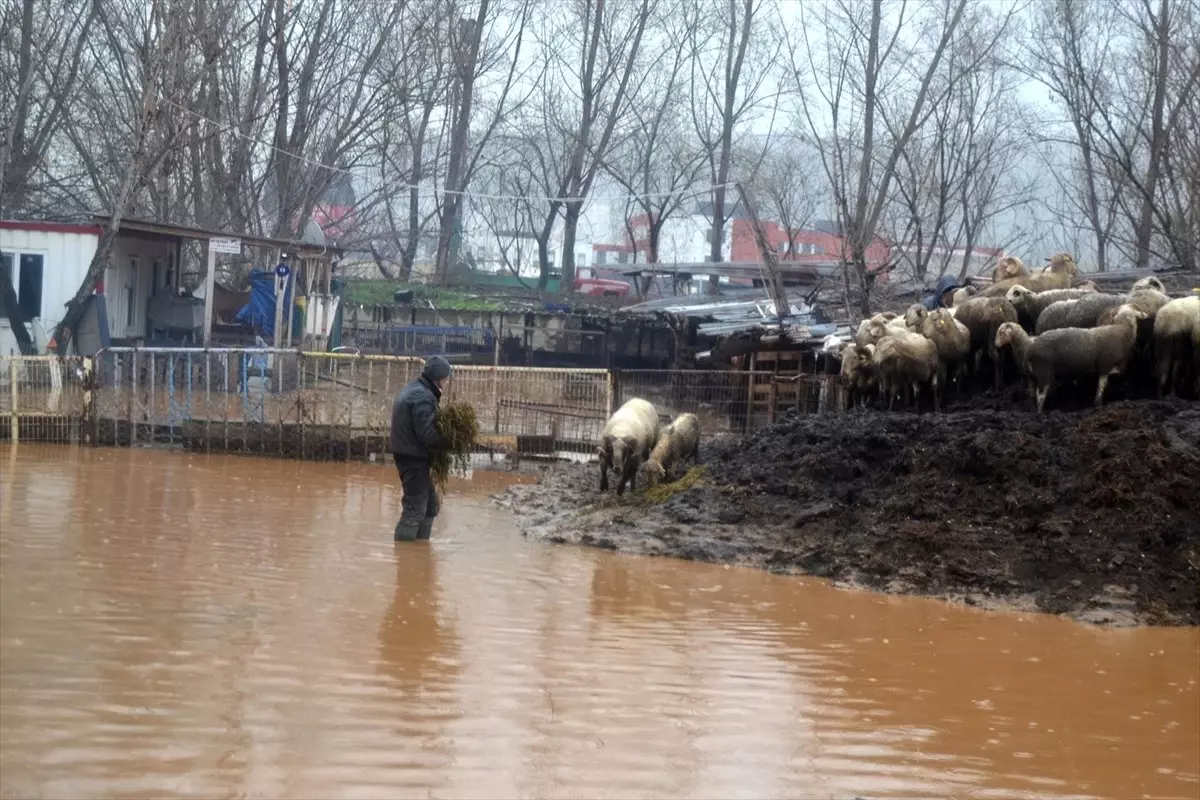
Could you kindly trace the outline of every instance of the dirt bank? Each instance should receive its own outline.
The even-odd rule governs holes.
[[[1016,605],[1108,624],[1200,624],[1200,405],[1157,402],[1116,403],[1096,412],[1038,414],[992,409],[921,415],[865,412],[834,416],[791,416],[743,440],[706,443],[700,480],[657,505],[638,495],[599,495],[597,467],[573,465],[545,469],[538,485],[513,487],[496,498],[520,511],[526,535],[543,540],[812,574],[888,591],[955,597],[977,605]]]

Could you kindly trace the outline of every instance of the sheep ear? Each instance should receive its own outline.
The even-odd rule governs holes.
[[[636,446],[636,439],[632,436],[625,436],[621,438],[625,444],[627,448],[631,449]]]
[[[602,436],[601,450],[605,452],[611,452],[614,438],[611,434],[606,434]]]

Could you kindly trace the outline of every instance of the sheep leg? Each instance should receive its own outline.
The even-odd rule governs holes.
[[[1108,374],[1099,375],[1096,393],[1094,399],[1094,407],[1101,407],[1103,400],[1103,395],[1106,388],[1109,376]]]
[[[608,472],[609,465],[606,460],[602,458],[600,462],[600,468],[601,478],[599,487],[601,492],[605,492],[609,489]]]
[[[1048,392],[1048,386],[1037,390],[1036,395],[1036,404],[1038,414],[1043,413],[1044,405]]]

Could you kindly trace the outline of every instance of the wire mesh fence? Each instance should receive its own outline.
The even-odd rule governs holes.
[[[84,420],[87,403],[87,377],[90,372],[90,359],[74,356],[9,356],[0,360],[0,438],[13,441],[78,442],[85,436]]]
[[[263,349],[110,348],[100,351],[94,359],[7,358],[0,362],[0,418],[8,422],[0,436],[18,435],[68,441],[87,439],[99,445],[179,447],[194,451],[254,453],[306,459],[364,459],[387,453],[392,399],[423,368],[421,358]],[[790,412],[815,413],[840,409],[840,392],[834,375],[784,375],[767,371],[610,370],[459,365],[444,390],[444,400],[469,402],[477,412],[481,451],[515,456],[590,459],[609,415],[626,400],[638,396],[653,403],[666,423],[685,411],[699,415],[704,435],[745,434]]]
[[[708,434],[744,434],[771,423],[790,411],[797,413],[821,413],[840,409],[840,389],[836,375],[781,375],[772,371],[618,370],[613,373],[615,407],[636,396],[653,403],[664,423],[684,413],[693,413],[699,418],[701,430]]]

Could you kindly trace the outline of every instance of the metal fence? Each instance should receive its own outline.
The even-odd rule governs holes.
[[[697,414],[704,434],[729,433],[744,434],[771,423],[789,411],[800,413],[824,413],[841,409],[841,388],[836,375],[809,374],[783,375],[770,371],[617,370],[613,372],[614,405],[618,406],[632,397],[640,397],[654,404],[664,423],[683,413]]]
[[[35,356],[9,356],[0,361],[0,439],[51,442],[78,442],[85,436],[85,420],[88,403],[87,377],[91,371],[91,360],[79,357]]]
[[[4,433],[15,438],[46,429],[38,438],[86,439],[100,445],[160,445],[200,451],[256,453],[308,459],[358,459],[386,453],[393,396],[423,368],[421,358],[264,349],[111,348],[99,351],[94,359],[7,358],[0,361],[4,390],[0,399],[0,414],[10,421]],[[835,375],[782,376],[772,372],[573,369],[461,365],[447,385],[445,400],[470,402],[479,417],[481,451],[533,457],[590,458],[608,416],[624,401],[637,395],[655,404],[664,423],[685,412],[698,414],[705,435],[747,433],[792,410],[811,414],[841,407]]]

